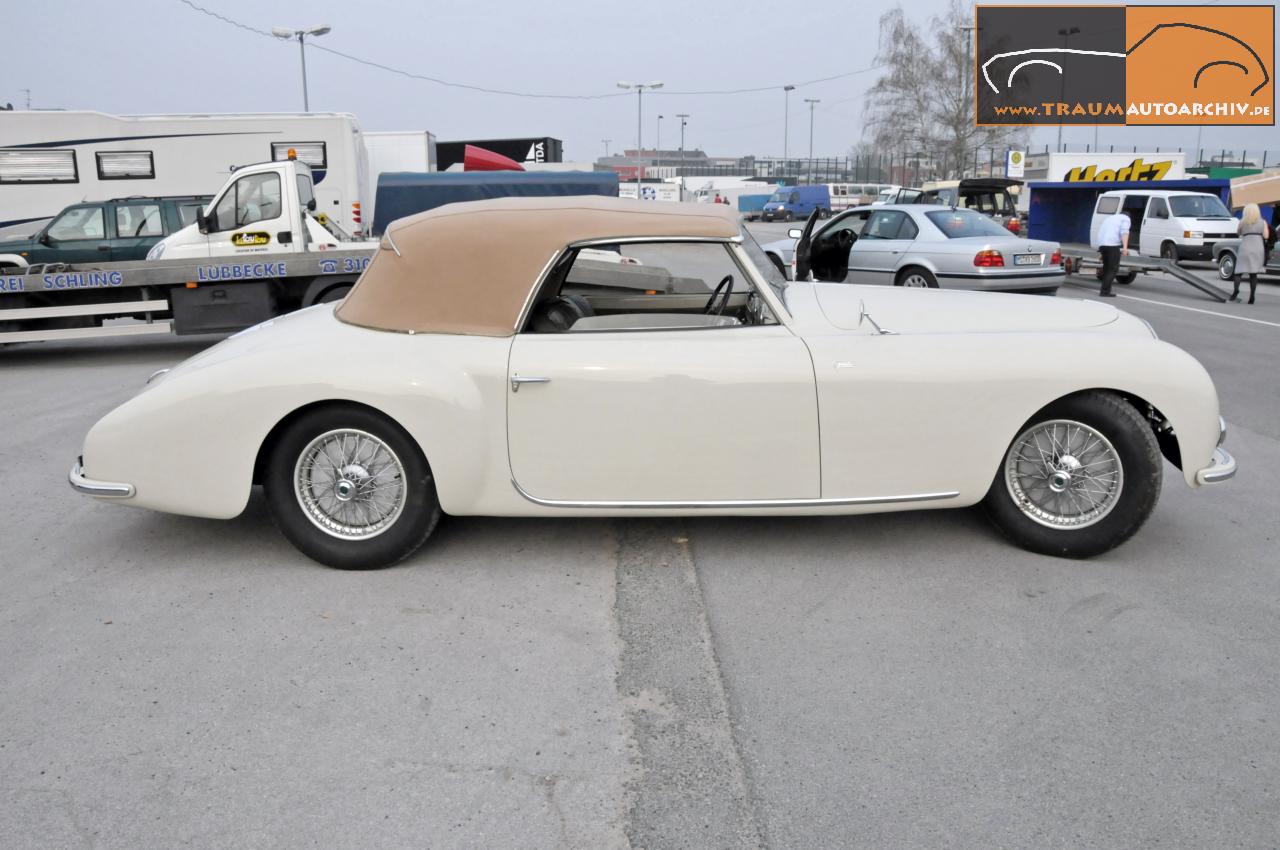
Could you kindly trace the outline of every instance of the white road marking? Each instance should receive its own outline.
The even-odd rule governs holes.
[[[1238,315],[1221,313],[1216,311],[1174,304],[1166,302],[1129,295],[1116,293],[1117,297],[1176,309],[1185,310],[1230,319],[1242,321],[1280,328],[1280,323]]]

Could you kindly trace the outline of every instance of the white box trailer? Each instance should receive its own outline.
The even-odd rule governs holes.
[[[411,131],[366,131],[363,135],[367,153],[367,179],[368,193],[365,198],[362,218],[367,232],[373,221],[378,178],[379,174],[399,172],[433,172],[437,170],[436,137],[427,130]]]
[[[360,201],[370,196],[368,155],[360,126],[352,114],[339,113],[190,114],[117,116],[91,111],[0,111],[0,233],[29,234],[70,204],[129,196],[210,195],[224,183],[234,166],[284,159],[291,148],[314,171],[317,211],[354,236],[367,229],[372,217],[361,215]]]

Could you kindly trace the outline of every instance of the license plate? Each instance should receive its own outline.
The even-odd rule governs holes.
[[[1044,254],[1027,254],[1025,255],[1015,255],[1013,263],[1017,266],[1038,266],[1042,264]]]

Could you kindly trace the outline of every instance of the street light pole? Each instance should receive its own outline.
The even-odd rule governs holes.
[[[661,144],[660,140],[661,122],[664,116],[660,113],[657,117],[655,139],[655,169],[660,171],[661,165]],[[661,179],[660,173],[659,178]]]
[[[810,121],[809,148],[809,184],[812,185],[813,181],[813,152],[814,130],[814,111],[816,104],[820,102],[820,99],[805,98],[805,102],[810,105],[811,120]]]
[[[788,144],[789,114],[789,93],[796,88],[794,85],[786,85],[783,87],[784,93],[784,149],[783,164],[784,178],[788,160],[789,148]]]
[[[687,119],[691,115],[684,113],[679,113],[675,116],[680,119],[680,157],[681,175],[683,178],[683,171],[685,156],[685,127],[687,123]]]
[[[612,140],[610,139],[602,139],[605,149],[605,157],[608,158],[609,156],[609,145]]]
[[[296,39],[300,46],[302,81],[304,101],[304,112],[309,112],[309,102],[305,58],[305,36],[317,37],[329,33],[332,27],[326,25],[322,25],[301,30],[294,30],[279,27],[273,28],[271,32],[275,37],[285,40]]]
[[[641,199],[642,195],[641,191],[642,155],[642,100],[643,90],[647,88],[652,90],[663,87],[663,81],[654,81],[647,83],[640,83],[634,84],[620,80],[616,85],[620,88],[629,90],[634,89],[637,93],[637,138],[636,161],[636,180],[637,200]]]
[[[1067,29],[1058,29],[1057,33],[1063,37],[1063,45],[1064,51],[1067,47],[1070,36],[1080,33],[1080,29],[1074,26]],[[1062,151],[1062,129],[1063,125],[1060,120],[1058,124],[1057,143],[1058,152]],[[1061,79],[1060,86],[1060,104],[1065,96],[1065,75],[1060,75]]]

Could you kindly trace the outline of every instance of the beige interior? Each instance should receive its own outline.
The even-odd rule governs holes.
[[[527,298],[547,264],[565,245],[582,240],[639,237],[733,238],[740,232],[736,213],[727,206],[648,202],[591,196],[554,198],[509,198],[452,204],[392,222],[382,240],[381,247],[355,287],[336,311],[337,318],[352,324],[390,331],[512,336]]]

